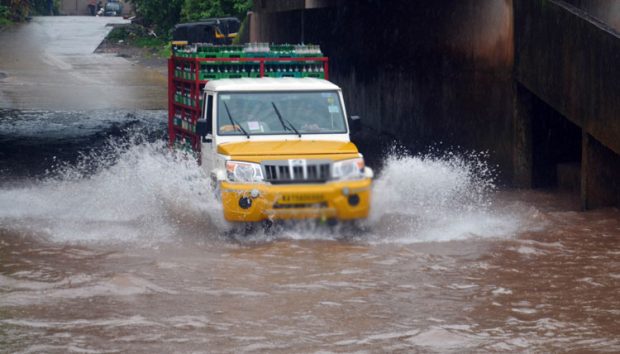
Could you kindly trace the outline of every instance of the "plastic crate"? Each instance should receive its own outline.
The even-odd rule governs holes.
[[[215,73],[205,72],[201,72],[200,75],[200,80],[213,80],[226,78],[225,73]]]
[[[200,80],[216,80],[218,79],[237,78],[251,77],[253,76],[249,76],[249,73],[245,73],[241,72],[237,73],[219,73],[201,72],[200,76]],[[261,75],[258,73],[256,73],[257,75],[253,77],[258,77]]]
[[[295,77],[300,78],[302,73],[298,72],[266,72],[265,75],[267,77],[278,78],[291,77]]]
[[[204,72],[200,72],[199,76],[199,80],[213,80],[218,78],[218,74],[214,73]]]
[[[243,54],[242,52],[236,52],[228,53],[220,52],[222,53],[217,53],[217,58],[241,58]]]
[[[277,72],[265,72],[264,75],[264,77],[278,78],[282,78],[281,73]]]
[[[325,77],[324,72],[301,72],[302,76],[300,77],[319,78],[324,79]]]
[[[246,77],[248,76],[244,73],[240,72],[238,73],[231,73],[225,74],[227,73],[223,74],[226,75],[226,78],[239,78]]]
[[[277,58],[288,58],[295,57],[295,54],[291,52],[272,52],[270,55],[270,57]]]
[[[264,58],[271,57],[270,53],[268,52],[244,52],[242,53],[241,54],[241,58]]]

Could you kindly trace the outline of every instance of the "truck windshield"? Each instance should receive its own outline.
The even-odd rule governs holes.
[[[292,92],[241,92],[221,93],[218,98],[217,118],[219,135],[244,135],[244,130],[250,135],[299,134],[325,134],[346,133],[345,121],[339,96],[336,91],[311,92]],[[234,125],[226,112],[226,106],[233,118]]]

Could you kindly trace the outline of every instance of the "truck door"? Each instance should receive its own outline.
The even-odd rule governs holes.
[[[202,139],[201,152],[202,165],[206,170],[207,172],[211,172],[215,166],[214,165],[214,157],[216,152],[215,148],[215,144],[213,132],[213,102],[214,98],[212,93],[205,93],[205,97],[203,109],[203,115],[202,119],[205,119],[207,123],[207,133],[206,138]]]

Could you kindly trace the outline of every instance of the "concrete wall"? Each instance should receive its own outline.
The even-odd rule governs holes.
[[[620,1],[616,0],[563,0],[566,2],[578,8],[604,23],[616,31],[620,33]]]
[[[581,183],[581,196],[582,206],[583,210],[620,205],[620,155],[616,154],[604,146],[590,135],[584,132],[582,144]]]
[[[498,163],[504,180],[523,187],[558,187],[581,192],[585,208],[620,204],[618,185],[614,180],[618,174],[620,138],[620,44],[618,29],[620,1],[592,0],[453,0],[434,2],[363,0],[341,0],[321,9],[306,10],[302,1],[288,1],[288,10],[281,7],[285,2],[262,0],[257,5],[251,26],[253,40],[268,42],[294,42],[319,43],[330,60],[330,79],[344,88],[350,114],[360,114],[371,132],[355,141],[375,152],[379,142],[394,136],[414,150],[422,150],[429,145],[443,142],[443,146],[459,146],[464,149],[489,150],[491,163]]]
[[[603,16],[602,8],[608,8],[613,2],[604,3],[593,0],[569,0],[580,8],[560,0],[525,0],[515,2],[515,78],[518,83],[515,98],[515,138],[514,160],[519,168],[515,170],[515,180],[519,185],[534,187],[543,179],[547,165],[558,164],[558,171],[571,171],[561,166],[571,166],[571,162],[579,164],[582,206],[586,209],[620,204],[620,113],[620,35],[610,26],[617,14],[607,15],[605,23],[593,15]],[[551,116],[561,116],[559,123],[555,123],[548,129]],[[535,162],[545,153],[549,158],[541,165]],[[548,146],[536,147],[545,138],[550,142]],[[572,151],[577,142],[582,150],[578,153]],[[561,161],[562,156],[571,157],[570,161]],[[548,155],[550,151],[560,152],[557,156]],[[576,133],[576,129],[581,129],[581,138]],[[553,134],[559,138],[548,139]],[[563,123],[569,120],[573,125]]]
[[[330,60],[330,80],[343,87],[350,113],[361,115],[365,124],[377,132],[398,138],[414,150],[422,150],[441,141],[444,146],[459,146],[463,149],[490,150],[492,163],[498,163],[508,179],[512,168],[512,101],[513,29],[511,0],[454,0],[438,2],[425,2],[422,7],[418,2],[402,0],[384,1],[373,0],[363,1],[352,0],[340,2],[339,6],[304,11],[270,12],[255,8],[258,15],[252,26],[254,40],[269,42],[294,42],[319,43]]]
[[[591,135],[616,153],[620,153],[620,83],[620,38],[618,34],[564,2],[548,0],[515,1],[515,41],[516,50],[515,75],[517,80],[560,113],[577,125],[584,128]]]

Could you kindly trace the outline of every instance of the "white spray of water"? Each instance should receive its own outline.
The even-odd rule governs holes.
[[[374,182],[370,218],[362,225],[365,232],[336,227],[335,229],[320,227],[310,222],[304,222],[293,226],[289,226],[277,233],[260,233],[242,236],[240,241],[263,242],[276,239],[313,240],[353,239],[371,243],[396,243],[405,244],[421,242],[436,242],[476,238],[510,237],[532,225],[525,225],[524,221],[531,210],[513,205],[498,205],[495,201],[496,196],[495,173],[486,163],[487,157],[484,153],[455,154],[450,152],[415,156],[404,153],[400,153],[395,150],[385,158],[384,167]]]
[[[55,177],[20,187],[0,187],[0,229],[26,230],[38,234],[47,234],[52,241],[77,243],[84,242],[124,242],[145,245],[174,239],[188,233],[193,233],[207,237],[220,237],[230,228],[224,220],[221,207],[210,192],[206,173],[192,158],[170,151],[164,142],[148,143],[134,137],[125,142],[113,141],[103,150],[83,158],[77,166],[58,168]],[[361,240],[373,242],[403,243],[443,241],[467,238],[512,235],[519,229],[520,218],[512,213],[494,208],[492,195],[495,189],[492,173],[484,162],[484,157],[474,155],[460,156],[446,154],[440,158],[392,154],[386,159],[384,168],[374,185],[371,217],[366,223],[369,231],[360,236]],[[327,239],[342,238],[338,230],[308,227],[309,223],[302,224],[274,235],[269,233],[234,237],[235,239],[262,242],[280,238],[299,239]]]
[[[384,169],[374,184],[372,211],[370,223],[376,242],[400,242],[405,243],[454,240],[472,237],[488,237],[512,235],[518,231],[521,217],[508,210],[495,209],[493,200],[495,189],[494,174],[485,161],[486,155],[472,153],[459,156],[451,153],[446,153],[439,158],[433,155],[413,156],[393,153],[387,158]]]
[[[0,188],[0,227],[32,231],[37,234],[46,233],[53,241],[66,242],[137,242],[144,244],[166,240],[186,223],[191,223],[208,231],[224,227],[220,208],[208,190],[208,180],[203,171],[192,158],[170,151],[163,142],[151,143],[127,143],[111,142],[106,152],[85,156],[77,166],[58,168],[56,176],[24,187]]]

